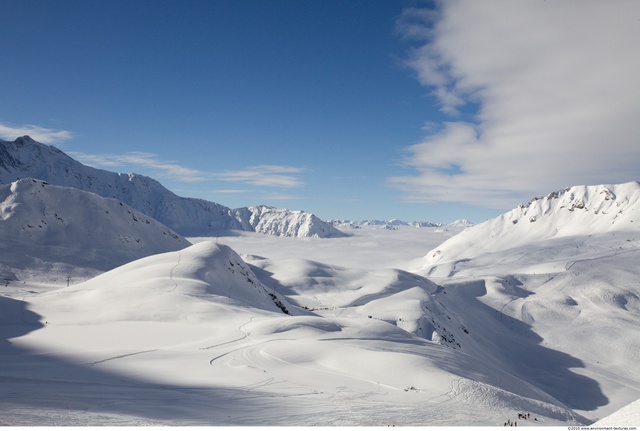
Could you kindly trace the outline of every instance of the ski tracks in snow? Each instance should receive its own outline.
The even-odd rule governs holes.
[[[174,284],[173,288],[172,288],[167,292],[172,292],[178,287],[178,283],[173,279],[173,273],[176,268],[180,265],[181,259],[181,254],[179,250],[178,253],[178,259],[176,263],[171,269],[169,274],[169,278]]]
[[[213,366],[219,360],[226,357],[230,357],[226,362],[226,366],[234,367],[233,362],[236,358],[246,366],[265,373],[268,377],[241,388],[246,391],[251,391],[271,385],[286,384],[301,388],[305,388],[310,391],[294,395],[305,395],[318,394],[319,389],[314,386],[299,382],[292,381],[286,377],[278,376],[277,368],[283,365],[288,368],[302,370],[312,374],[323,373],[330,379],[335,377],[349,379],[353,379],[370,384],[377,389],[366,392],[360,392],[345,385],[337,386],[334,394],[329,397],[330,401],[338,406],[346,407],[349,400],[364,399],[372,395],[388,394],[388,389],[401,393],[402,389],[371,380],[355,377],[338,371],[305,366],[291,362],[266,351],[265,345],[271,343],[277,343],[295,341],[294,339],[280,338],[281,339],[257,340],[251,343],[246,342],[231,350],[222,353],[210,359],[209,364]],[[256,317],[251,317],[248,321],[236,328],[244,334],[240,338],[201,348],[199,350],[208,350],[243,341],[250,337],[250,332],[246,331],[245,327],[253,322]]]
[[[608,254],[591,258],[579,259],[572,261],[567,262],[564,267],[565,271],[569,271],[574,265],[578,263],[582,263],[596,261],[617,256],[622,254],[635,253],[639,252],[640,250],[636,249],[628,249],[616,248],[612,254]]]
[[[89,363],[83,364],[90,367],[91,367],[98,364],[104,363],[110,361],[138,355],[157,351],[158,349],[153,349],[149,350],[134,352],[116,356]]]
[[[200,348],[199,350],[208,350],[219,347],[225,345],[230,344],[241,341],[245,339],[249,336],[248,332],[244,330],[244,327],[248,325],[253,322],[255,316],[252,316],[249,320],[238,327],[237,330],[243,333],[243,335],[236,339],[220,343],[205,347]],[[232,352],[239,349],[234,350],[230,351],[210,360],[211,365],[215,360]]]

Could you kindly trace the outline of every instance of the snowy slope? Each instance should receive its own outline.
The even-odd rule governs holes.
[[[77,275],[87,276],[114,268],[130,261],[149,255],[180,249],[190,245],[188,241],[165,226],[117,201],[100,197],[94,194],[67,187],[54,186],[39,180],[24,179],[0,187],[0,265],[4,277],[23,280],[32,270],[37,273],[52,272],[60,276]]]
[[[633,426],[637,427],[640,423],[640,400],[637,400],[593,424],[594,427],[614,427]]]
[[[640,397],[640,372],[637,364],[640,359],[640,339],[637,335],[640,324],[640,269],[637,264],[640,257],[640,227],[638,217],[640,209],[640,184],[633,182],[628,184],[572,187],[532,201],[497,218],[467,229],[430,251],[427,256],[416,261],[415,272],[441,282],[450,294],[465,298],[471,293],[476,296],[481,304],[492,310],[506,328],[520,334],[519,338],[510,341],[510,349],[527,350],[523,341],[540,343],[556,355],[554,362],[572,364],[580,377],[567,375],[579,391],[559,391],[557,397],[582,414],[597,419]],[[537,367],[523,355],[520,374]],[[474,356],[487,358],[488,350],[476,348]],[[542,389],[554,386],[553,382],[538,379]],[[486,322],[465,323],[470,327],[486,328]],[[491,360],[500,361],[509,354],[504,351]],[[465,313],[465,309],[458,308],[456,313]],[[493,342],[486,339],[487,346]]]
[[[254,272],[262,281],[287,297],[289,302],[327,318],[369,319],[373,322],[385,322],[424,340],[454,351],[451,361],[472,361],[465,366],[474,371],[483,370],[489,374],[486,363],[496,368],[496,380],[476,374],[474,380],[489,384],[514,397],[514,410],[541,412],[532,406],[533,401],[582,410],[594,410],[606,404],[606,397],[600,392],[596,380],[585,378],[571,369],[580,367],[580,361],[570,354],[547,347],[528,322],[519,321],[520,316],[512,316],[505,306],[513,301],[518,289],[507,292],[499,282],[473,281],[439,286],[418,275],[394,269],[358,270],[299,259],[280,259],[274,260],[247,256],[248,262],[255,266]],[[617,371],[623,375],[630,374],[623,369],[636,360],[634,351],[639,345],[628,336],[608,345],[627,358]],[[460,396],[479,404],[486,402],[493,408],[495,391],[487,389],[476,393],[472,383],[465,387]],[[546,325],[555,326],[561,321],[566,325],[566,317],[546,313]],[[619,326],[620,331],[629,335],[634,333],[634,321]],[[609,329],[602,328],[589,333],[603,343],[602,337]],[[450,372],[469,378],[463,371],[454,367]],[[574,333],[566,333],[567,337],[574,337],[582,328],[575,328]],[[599,360],[608,361],[608,357],[603,353]],[[579,336],[580,342],[587,342],[584,336]]]
[[[453,263],[485,254],[515,249],[521,246],[529,248],[534,244],[540,244],[544,242],[566,243],[568,239],[585,238],[594,235],[611,234],[625,231],[640,232],[640,185],[637,181],[618,185],[576,186],[551,193],[543,198],[535,198],[526,205],[522,205],[498,217],[471,227],[429,252],[425,257],[420,272],[428,271],[433,275],[446,275]]]
[[[436,285],[419,276],[396,270],[365,271],[331,267],[312,261],[265,262],[254,271],[230,248],[208,240],[179,251],[147,257],[108,272],[85,283],[25,297],[29,311],[25,313],[21,301],[6,299],[0,303],[7,311],[0,333],[12,341],[0,345],[0,375],[5,389],[13,394],[11,400],[2,400],[3,420],[10,424],[38,424],[43,411],[63,424],[167,424],[198,425],[386,425],[469,424],[500,425],[518,411],[529,411],[546,424],[577,424],[586,422],[544,391],[490,363],[477,359],[437,337],[422,338],[431,322],[443,334],[457,325],[442,307],[447,296]]]
[[[249,230],[276,235],[298,236],[313,235],[324,237],[343,236],[340,231],[310,214],[276,209],[262,206],[258,207],[231,209],[219,204],[199,199],[179,197],[165,188],[158,182],[148,177],[134,174],[119,174],[82,165],[54,147],[41,144],[26,136],[11,142],[0,140],[0,183],[9,183],[18,179],[30,177],[40,179],[56,185],[71,187],[97,194],[104,197],[115,198],[146,214],[184,235],[215,235],[226,230]]]
[[[44,303],[58,314],[53,313],[46,316],[57,322],[90,323],[136,321],[156,321],[166,323],[174,321],[212,321],[221,320],[219,314],[229,308],[244,308],[254,312],[268,311],[283,315],[282,310],[276,306],[267,289],[262,286],[245,262],[229,247],[210,241],[200,243],[181,250],[149,256],[132,262],[100,275],[84,283],[59,289],[48,295],[41,296],[35,303]]]
[[[411,227],[392,232],[370,227],[353,230],[353,237],[304,247],[280,237],[270,248],[246,237],[224,239],[248,253],[254,249],[267,258],[248,254],[245,259],[254,266],[254,272],[267,285],[286,296],[290,302],[326,318],[368,319],[392,325],[428,342],[435,343],[455,352],[449,360],[454,361],[469,357],[482,364],[490,364],[500,370],[504,381],[490,381],[494,389],[480,388],[465,379],[461,381],[459,397],[466,400],[463,410],[470,404],[484,405],[488,412],[496,409],[498,392],[507,398],[515,395],[524,397],[511,399],[514,411],[535,411],[530,400],[568,406],[575,413],[595,420],[638,398],[640,394],[640,377],[637,366],[640,349],[637,330],[640,325],[640,294],[638,290],[640,245],[626,230],[616,231],[602,237],[593,229],[587,238],[573,236],[557,239],[550,246],[546,240],[519,243],[522,253],[508,261],[499,253],[466,259],[458,265],[465,271],[437,280],[441,287],[421,276],[386,267],[383,257],[374,258],[362,251],[365,246],[375,246],[380,256],[387,256],[387,265],[391,264],[393,255],[406,253],[407,246],[393,240],[404,236],[407,245],[418,235]],[[331,260],[331,264],[291,256],[302,255]],[[419,229],[426,244],[430,235],[446,233]],[[487,239],[472,236],[467,247]],[[477,365],[468,365],[468,370],[483,369]],[[349,262],[350,267],[339,266],[341,262]]]

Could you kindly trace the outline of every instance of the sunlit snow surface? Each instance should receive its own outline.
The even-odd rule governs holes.
[[[508,420],[531,425],[589,424],[640,398],[639,352],[638,240],[632,232],[531,247],[515,257],[508,255],[490,261],[485,255],[448,266],[449,277],[426,277],[424,257],[460,229],[398,227],[397,231],[368,227],[345,230],[351,237],[329,239],[273,237],[249,233],[217,238],[189,238],[195,246],[138,260],[77,285],[11,281],[0,298],[0,425],[501,425]],[[519,413],[530,413],[530,420],[518,420]]]

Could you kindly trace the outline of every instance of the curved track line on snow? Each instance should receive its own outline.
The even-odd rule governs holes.
[[[238,327],[237,330],[241,331],[244,334],[239,338],[221,343],[205,347],[199,348],[199,350],[207,350],[215,348],[221,346],[234,343],[246,339],[248,336],[250,334],[243,329],[246,325],[251,324],[255,316],[252,316],[249,320]],[[214,358],[209,362],[211,363],[218,358]],[[226,353],[231,353],[231,351],[230,351]],[[218,357],[224,356],[224,354],[220,356]]]
[[[637,252],[640,250],[635,249],[619,251],[618,248],[613,254],[609,254],[592,258],[580,259],[574,261],[570,261],[565,264],[564,269],[569,270],[577,263],[581,263],[585,262],[594,261],[624,254]]]
[[[173,271],[180,265],[181,259],[181,254],[179,250],[178,253],[178,259],[175,265],[171,268],[169,276],[170,280],[174,283],[174,287],[167,291],[169,292],[173,292],[178,286],[177,282],[173,280]]]
[[[153,352],[158,350],[160,349],[150,349],[152,350],[148,350],[130,353],[116,356],[97,361],[85,364],[86,365],[90,367],[91,367],[98,364],[110,361],[124,358],[141,354]]]

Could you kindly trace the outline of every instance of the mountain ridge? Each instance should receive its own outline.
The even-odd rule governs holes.
[[[471,227],[446,241],[425,256],[423,262],[424,269],[448,262],[460,261],[486,253],[503,252],[520,246],[571,237],[589,237],[596,234],[609,234],[622,231],[638,231],[640,227],[640,183],[633,181],[627,183],[590,186],[573,186],[550,193],[544,197],[537,197],[497,217]]]
[[[166,225],[177,232],[187,236],[209,236],[230,230],[245,230],[274,235],[295,237],[302,236],[337,237],[346,235],[333,226],[321,220],[313,214],[270,207],[262,205],[232,209],[220,204],[201,199],[181,197],[168,190],[153,178],[135,174],[116,173],[87,166],[73,159],[57,148],[39,143],[28,136],[18,137],[14,142],[0,140],[0,183],[9,183],[22,178],[35,178],[53,184],[91,192],[104,197],[117,199]]]

